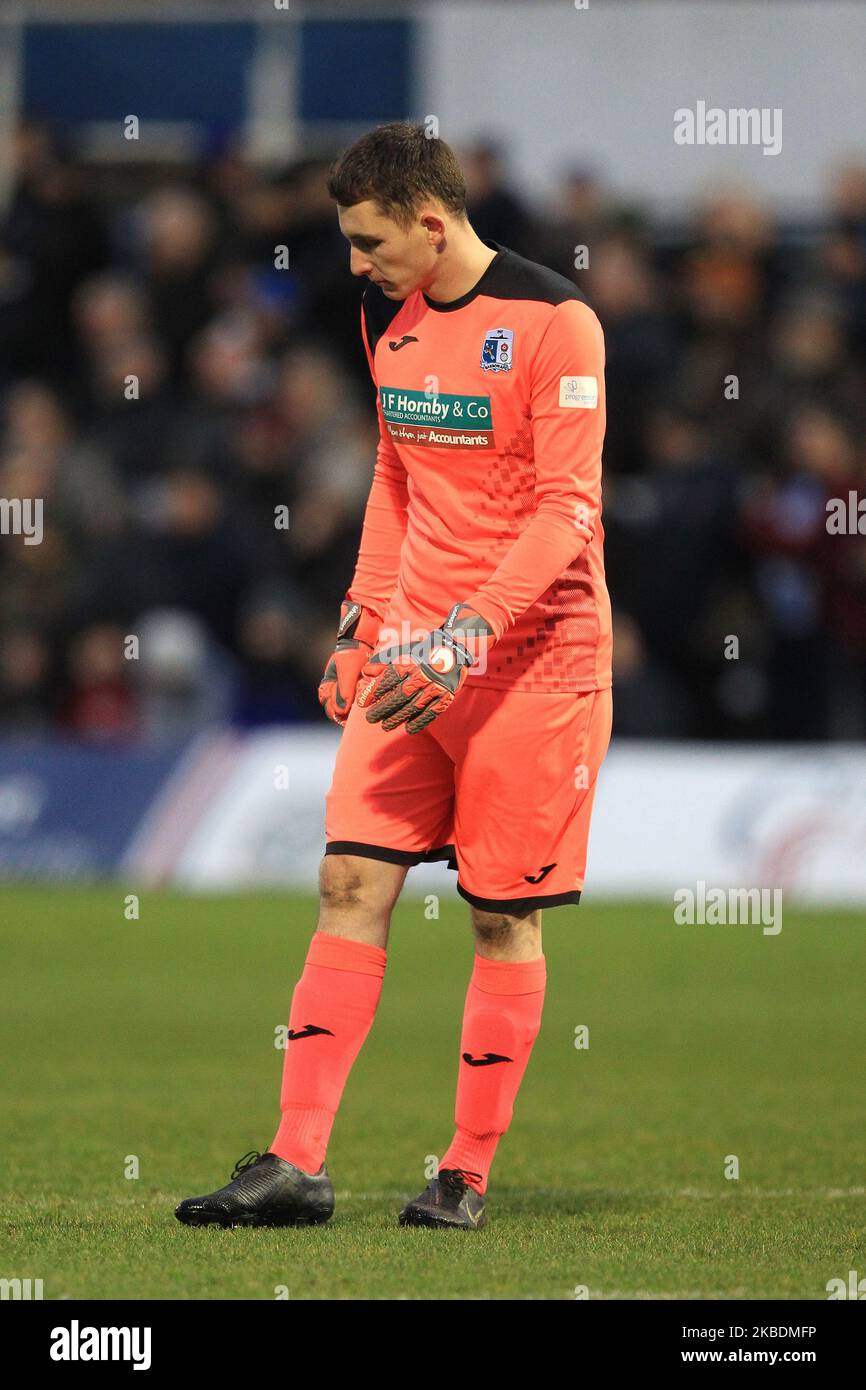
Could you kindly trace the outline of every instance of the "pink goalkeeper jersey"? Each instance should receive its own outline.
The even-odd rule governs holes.
[[[402,301],[391,301],[372,283],[364,292],[361,310],[362,333],[377,395],[380,438],[357,564],[348,596],[375,611],[388,629],[411,630],[410,641],[441,624],[455,602],[465,602],[488,620],[497,635],[484,671],[470,672],[467,679],[495,688],[542,692],[581,692],[611,685],[611,611],[604,573],[601,509],[601,457],[605,426],[604,345],[600,323],[580,291],[568,279],[491,241],[484,242],[497,253],[473,289],[457,300],[438,305],[418,290]]]

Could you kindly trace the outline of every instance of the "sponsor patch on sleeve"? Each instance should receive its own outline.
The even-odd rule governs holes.
[[[570,376],[560,378],[559,407],[594,409],[598,406],[598,378],[591,376]]]

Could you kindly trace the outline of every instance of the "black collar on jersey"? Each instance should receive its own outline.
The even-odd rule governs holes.
[[[484,238],[482,243],[497,252],[475,285],[463,295],[454,300],[446,302],[438,302],[430,299],[426,294],[422,292],[425,303],[430,309],[440,312],[450,312],[461,308],[473,300],[478,294],[482,293],[486,282],[491,274],[501,263],[504,256],[508,253],[508,249],[496,241]]]

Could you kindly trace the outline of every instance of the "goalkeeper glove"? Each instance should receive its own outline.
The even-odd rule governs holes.
[[[345,724],[354,699],[359,676],[363,666],[372,652],[381,627],[380,619],[370,610],[360,604],[347,599],[342,602],[340,620],[334,652],[329,659],[318,688],[319,701],[328,717],[341,726]]]
[[[493,631],[488,622],[474,610],[459,603],[453,606],[442,626],[409,646],[385,649],[373,655],[363,668],[357,698],[358,706],[366,708],[368,722],[382,722],[383,729],[390,731],[405,722],[407,734],[421,731],[450,706],[465,680],[469,668],[478,663],[470,648],[480,642],[485,653],[492,643]]]

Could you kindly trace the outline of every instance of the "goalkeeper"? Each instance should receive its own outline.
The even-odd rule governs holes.
[[[337,162],[328,181],[355,275],[369,280],[361,305],[361,333],[376,393],[379,443],[357,562],[319,694],[324,710],[343,730],[327,800],[318,923],[291,1004],[278,1129],[268,1150],[250,1155],[218,1192],[181,1202],[176,1214],[183,1222],[263,1225],[326,1221],[335,1205],[324,1156],[344,1085],[373,1022],[385,971],[391,912],[412,864],[445,859],[468,906],[476,946],[458,1050],[454,1131],[425,1190],[398,1213],[401,1224],[475,1228],[485,1225],[489,1173],[540,1029],[546,977],[541,931],[542,909],[576,905],[583,889],[593,792],[611,731],[611,623],[603,560],[601,460],[605,418],[603,334],[595,314],[573,282],[475,233],[466,216],[464,180],[452,149],[417,125],[396,122],[363,135]]]

